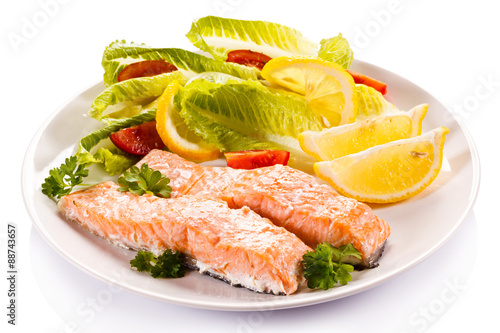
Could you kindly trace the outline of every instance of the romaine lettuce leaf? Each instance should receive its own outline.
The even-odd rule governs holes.
[[[108,87],[98,96],[94,100],[88,115],[99,120],[103,120],[110,117],[115,118],[129,117],[139,112],[143,106],[151,102],[163,93],[168,84],[176,80],[183,84],[187,81],[182,72],[176,71],[175,72],[167,73],[149,77],[134,78],[120,82]]]
[[[280,24],[262,21],[251,21],[231,19],[212,16],[207,16],[194,21],[190,30],[186,35],[191,42],[198,48],[213,55],[214,58],[224,61],[227,59],[227,53],[233,50],[250,50],[263,53],[272,58],[280,56],[303,55],[309,55],[313,56],[317,55],[317,44],[303,37],[299,31]]]
[[[392,113],[400,110],[393,104],[385,99],[383,95],[380,92],[373,88],[362,84],[356,84],[356,94],[358,102],[358,113],[356,117],[356,121],[359,121],[374,117],[383,114]]]
[[[200,83],[204,80],[213,83],[218,83],[223,84],[228,82],[229,81],[241,82],[246,80],[231,75],[217,72],[205,72],[203,73],[198,74],[189,80],[186,84],[186,86],[191,84],[191,82],[196,81]]]
[[[322,58],[328,61],[334,62],[340,65],[345,69],[349,68],[353,59],[353,52],[349,45],[348,41],[340,34],[339,35],[328,39],[323,39],[320,43],[320,49],[318,52],[318,57]]]
[[[290,152],[290,165],[307,171],[312,167],[313,159],[302,151],[297,139],[299,133],[306,130],[318,131],[322,129],[321,122],[315,114],[308,109],[305,99],[299,95],[281,90],[271,90],[256,81],[250,80],[242,82],[229,81],[224,84],[210,82],[205,80],[196,80],[182,89],[176,98],[175,104],[181,106],[180,114],[190,129],[203,138],[207,142],[215,144],[221,151],[233,151],[255,149],[282,149]]]
[[[105,71],[104,76],[104,82],[106,86],[110,86],[118,82],[117,79],[119,72],[128,65],[135,62],[147,60],[156,60],[163,59],[177,67],[180,72],[188,79],[199,73],[212,71],[224,73],[247,79],[251,78],[256,80],[259,76],[259,72],[257,69],[237,64],[218,61],[196,53],[176,48],[156,48],[150,47],[144,44],[128,43],[124,41],[115,41],[105,49],[102,60],[102,65]]]
[[[97,150],[93,155],[93,164],[102,164],[102,165],[107,173],[112,176],[121,174],[133,165],[138,162],[139,158],[135,156],[131,155],[126,155],[112,144],[110,140],[107,142],[109,147],[102,147]]]
[[[124,153],[113,145],[109,139],[111,134],[121,129],[141,124],[155,119],[156,113],[156,109],[152,109],[144,112],[136,116],[120,120],[87,135],[78,142],[76,155],[78,159],[78,163],[87,165],[96,164],[102,164],[107,172],[111,175],[121,174],[127,169],[138,161],[139,157]],[[92,152],[93,149],[97,151]]]

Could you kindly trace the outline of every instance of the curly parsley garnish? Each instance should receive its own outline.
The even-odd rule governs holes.
[[[76,156],[71,156],[70,158],[66,158],[65,162],[60,167],[49,170],[49,177],[45,178],[44,183],[41,185],[42,189],[42,193],[46,195],[50,198],[56,200],[60,199],[63,196],[70,193],[75,186],[82,184],[84,178],[88,176],[87,164],[77,164],[78,160]]]
[[[346,285],[352,278],[350,274],[354,269],[352,265],[342,262],[343,258],[351,256],[361,259],[361,253],[350,243],[347,245],[343,245],[338,248],[334,247],[325,241],[324,243],[318,244],[315,251],[309,251],[303,255],[304,275],[307,280],[307,286],[312,289],[317,288],[321,288],[325,290],[333,288],[336,283],[340,283],[342,285]]]
[[[159,171],[151,169],[146,163],[142,164],[140,169],[136,166],[132,166],[128,171],[124,172],[124,175],[118,179],[118,184],[121,186],[117,189],[120,191],[129,191],[135,194],[142,195],[146,193],[155,195],[161,197],[166,198],[170,197],[171,189],[169,185],[170,179],[166,177]]]
[[[164,253],[157,257],[151,253],[146,251],[139,251],[134,259],[130,261],[131,266],[136,268],[140,272],[145,271],[150,272],[151,276],[155,278],[175,278],[184,277],[186,270],[180,252],[173,252],[169,249],[164,252]]]

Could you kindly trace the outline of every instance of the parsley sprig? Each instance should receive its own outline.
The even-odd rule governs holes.
[[[350,243],[347,245],[343,245],[337,248],[326,242],[317,245],[315,251],[308,251],[303,255],[304,275],[307,280],[307,286],[312,289],[319,288],[326,290],[334,287],[337,282],[345,286],[352,278],[350,274],[355,268],[351,265],[342,261],[347,257],[351,255],[361,260],[361,253]]]
[[[79,164],[77,156],[71,156],[70,158],[66,158],[65,162],[60,167],[51,169],[49,172],[49,177],[45,178],[44,183],[41,185],[42,189],[42,193],[46,195],[50,198],[56,200],[60,199],[63,196],[70,193],[76,185],[82,185],[83,179],[88,176],[87,164]]]
[[[140,169],[136,166],[132,166],[128,171],[124,172],[124,175],[118,179],[118,184],[121,186],[117,189],[120,191],[129,191],[135,194],[142,195],[146,193],[155,195],[161,197],[166,198],[170,197],[171,189],[169,185],[170,179],[165,176],[159,171],[149,168],[148,163],[142,164]]]
[[[164,253],[157,257],[152,253],[145,251],[139,251],[134,259],[130,261],[131,266],[136,268],[140,272],[145,271],[150,272],[151,276],[155,278],[176,278],[183,277],[186,271],[180,252],[174,252],[168,248]]]

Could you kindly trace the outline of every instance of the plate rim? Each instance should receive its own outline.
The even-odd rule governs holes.
[[[481,175],[479,154],[473,138],[462,119],[449,110],[438,98],[410,80],[391,71],[365,61],[355,59],[353,63],[354,67],[359,66],[366,66],[372,70],[381,71],[395,77],[406,81],[433,98],[450,114],[459,127],[465,138],[471,158],[471,170],[472,176],[468,204],[453,226],[439,241],[422,254],[415,260],[405,264],[395,271],[386,273],[360,285],[356,288],[338,292],[333,297],[327,293],[320,294],[313,299],[306,300],[290,298],[285,302],[264,301],[239,303],[201,302],[193,300],[179,299],[179,297],[161,297],[149,290],[145,291],[133,286],[116,283],[103,275],[88,268],[83,264],[73,258],[60,247],[46,230],[42,228],[42,223],[33,204],[28,201],[28,194],[32,189],[31,184],[28,180],[29,162],[33,160],[36,146],[47,127],[70,103],[83,94],[103,83],[101,80],[88,86],[68,99],[45,119],[33,136],[24,155],[21,170],[21,188],[24,204],[33,225],[45,241],[60,255],[84,272],[104,282],[141,296],[172,304],[203,309],[230,311],[261,311],[294,308],[332,301],[356,294],[379,285],[405,272],[419,264],[433,254],[449,240],[461,226],[473,208],[479,192]]]

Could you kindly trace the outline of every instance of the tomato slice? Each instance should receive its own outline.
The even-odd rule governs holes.
[[[255,67],[261,70],[266,63],[272,59],[272,58],[262,53],[256,52],[249,50],[235,50],[228,53],[228,56],[226,62],[231,62],[240,64],[252,67]]]
[[[346,71],[353,77],[355,83],[358,84],[364,84],[373,88],[380,92],[381,94],[385,95],[387,92],[387,84],[384,83],[366,75],[365,75],[349,70]]]
[[[286,165],[288,162],[290,154],[288,151],[278,150],[248,150],[244,151],[240,151],[230,152],[224,153],[227,162],[227,166],[237,169],[251,169],[275,165],[275,164],[279,164]]]
[[[169,63],[164,60],[147,60],[133,63],[125,67],[118,75],[118,82],[133,78],[151,76],[159,75],[159,74],[172,72],[177,70],[177,67]]]
[[[165,146],[156,129],[156,121],[153,120],[149,122],[123,129],[116,132],[110,135],[111,141],[121,150],[130,154],[144,156],[154,149],[161,149]]]

